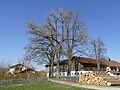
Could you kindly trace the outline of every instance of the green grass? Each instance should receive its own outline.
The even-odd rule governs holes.
[[[76,87],[69,86],[55,83],[51,82],[43,82],[45,83],[40,83],[28,85],[14,86],[10,86],[0,87],[0,90],[91,90],[89,89],[88,89]]]

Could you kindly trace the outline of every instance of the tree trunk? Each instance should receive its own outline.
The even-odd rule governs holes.
[[[68,65],[68,73],[67,71],[68,74],[66,75],[71,76],[71,64],[72,56],[71,58],[72,55],[69,56]]]
[[[59,66],[59,60],[57,60],[57,74],[56,78],[60,79],[59,78],[59,73],[60,75]]]
[[[97,60],[97,64],[98,72],[100,72],[100,62],[98,58]]]
[[[53,76],[54,71],[53,73],[54,62],[54,58],[52,56],[51,61],[51,62],[50,66],[51,64],[50,69],[51,73],[50,74],[51,79]]]
[[[51,63],[51,76],[49,77],[53,77],[53,63]]]

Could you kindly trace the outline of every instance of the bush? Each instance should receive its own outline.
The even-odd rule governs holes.
[[[48,81],[48,80],[47,76],[46,78],[47,74],[48,73],[42,72],[31,73],[27,72],[28,73],[21,73],[13,75],[9,74],[0,74],[0,83],[1,81],[0,86],[3,85],[3,86],[8,85],[21,84],[28,84],[32,83],[41,82]]]

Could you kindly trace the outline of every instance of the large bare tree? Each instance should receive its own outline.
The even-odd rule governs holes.
[[[96,39],[91,40],[92,52],[92,56],[96,58],[96,62],[98,70],[99,72],[100,70],[100,60],[107,58],[106,57],[106,50],[104,42],[102,41],[100,37],[99,38],[95,40]]]
[[[53,38],[53,33],[51,28],[50,30],[49,26],[48,28],[46,24],[44,25],[39,26],[34,24],[35,23],[30,22],[28,23],[28,27],[27,34],[31,35],[30,36],[30,42],[28,46],[26,48],[26,58],[24,59],[29,60],[33,60],[37,62],[44,63],[49,63],[50,65],[50,75],[52,78],[53,74],[53,65],[55,56],[54,51],[54,47],[53,49],[54,45],[54,42],[52,38]],[[48,38],[48,36],[51,36],[51,38]],[[46,29],[47,28],[49,29]]]
[[[32,22],[28,23],[28,30],[27,32],[30,36],[31,37],[30,40],[31,43],[28,45],[27,50],[27,57],[32,57],[29,59],[34,59],[41,62],[46,61],[47,61],[50,63],[51,67],[51,73],[53,70],[53,64],[55,60],[57,63],[57,75],[59,78],[59,63],[60,59],[63,55],[67,58],[69,59],[68,69],[68,73],[70,76],[70,70],[71,60],[74,55],[78,55],[84,54],[84,55],[86,54],[84,49],[88,41],[88,35],[87,33],[85,24],[79,20],[79,14],[77,13],[73,13],[72,11],[68,11],[60,10],[59,12],[55,12],[53,9],[45,18],[45,23],[40,25],[37,25],[33,23]],[[42,56],[43,60],[41,58]]]
[[[86,25],[81,21],[80,20],[79,14],[78,13],[74,13],[71,11],[64,11],[61,13],[63,13],[65,18],[64,21],[64,44],[65,54],[69,61],[68,64],[68,74],[70,77],[71,64],[71,60],[74,55],[87,55],[85,48],[87,44],[89,39],[88,38],[88,34],[86,29]]]

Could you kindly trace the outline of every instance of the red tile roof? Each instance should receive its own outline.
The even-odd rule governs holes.
[[[107,60],[101,60],[101,62],[110,67],[120,67],[120,62],[118,62],[114,60],[109,60],[111,61]]]
[[[120,62],[113,60],[100,60],[101,64],[104,65],[111,67],[120,67]],[[80,59],[81,64],[82,63],[91,64],[96,64],[96,59],[88,58],[83,57],[79,57]]]
[[[72,59],[73,61],[74,58],[79,60],[81,62],[79,63],[86,64],[92,64],[96,65],[96,59],[83,57],[78,57],[74,56]],[[118,62],[114,60],[100,60],[101,65],[103,65],[111,67],[120,67],[120,62]],[[61,61],[60,60],[60,65],[65,64],[69,63],[68,62],[68,59],[65,60]],[[57,65],[55,61],[54,65]],[[47,63],[46,67],[50,66],[48,65]]]
[[[89,58],[79,57],[80,63],[92,64],[96,64],[96,60],[95,59]]]
[[[8,68],[10,68],[19,67],[17,66],[27,67],[23,64],[15,64],[17,65],[13,65]]]

